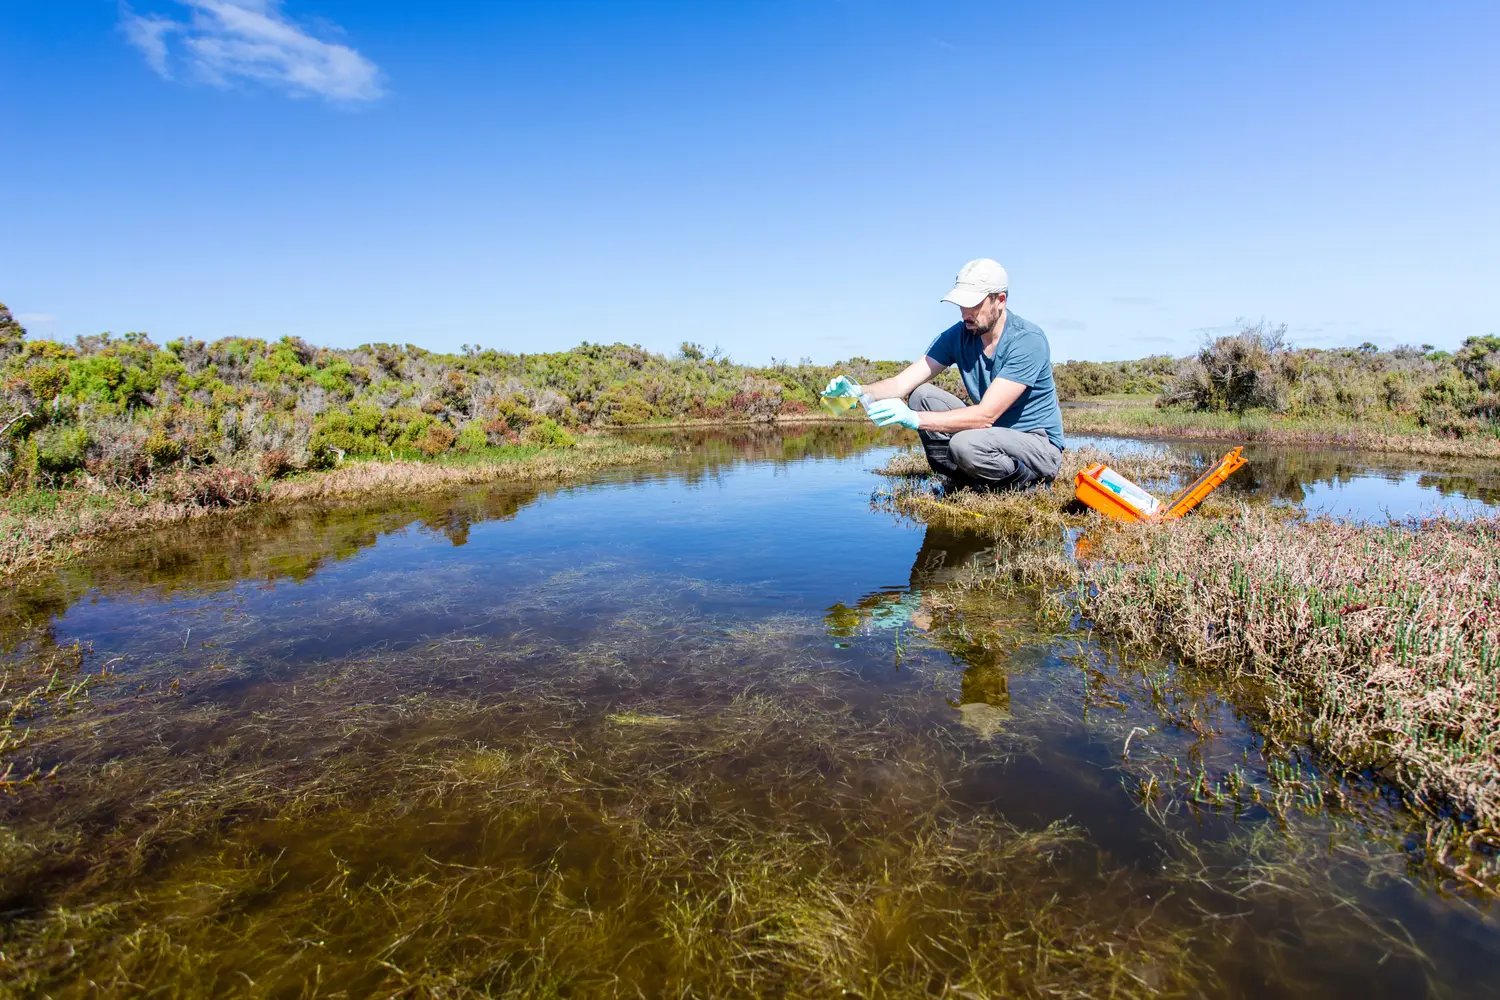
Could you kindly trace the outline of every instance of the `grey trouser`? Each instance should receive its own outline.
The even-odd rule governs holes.
[[[960,431],[952,434],[924,431],[918,431],[929,463],[934,471],[950,477],[957,485],[1018,489],[1053,480],[1059,471],[1062,455],[1043,430],[1023,431],[996,427]],[[908,403],[915,412],[960,409],[967,405],[949,392],[925,383],[911,394]]]

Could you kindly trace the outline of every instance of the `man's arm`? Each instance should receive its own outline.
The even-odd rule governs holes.
[[[862,386],[863,391],[875,400],[890,398],[906,398],[918,387],[934,378],[946,367],[930,357],[924,356],[895,376]]]
[[[1023,383],[996,377],[978,404],[946,411],[923,411],[918,415],[919,429],[944,433],[953,433],[970,429],[988,428],[1015,404],[1027,387]]]

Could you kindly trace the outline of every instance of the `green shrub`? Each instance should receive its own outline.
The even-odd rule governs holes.
[[[169,436],[163,428],[157,428],[150,433],[145,444],[145,450],[154,466],[166,466],[178,462],[183,456],[183,448],[181,443]]]
[[[35,435],[37,469],[54,477],[71,473],[83,468],[90,443],[90,434],[86,427],[79,426],[48,426]]]
[[[71,366],[67,386],[68,393],[77,399],[96,402],[112,403],[117,401],[117,395],[126,382],[125,366],[118,357],[104,355],[80,359]]]
[[[468,423],[461,428],[453,447],[458,451],[469,453],[480,451],[489,446],[489,439],[484,426],[477,421]]]
[[[1460,373],[1482,391],[1500,391],[1500,336],[1469,337],[1454,357],[1454,362]]]
[[[596,419],[604,423],[616,425],[629,425],[647,423],[657,415],[651,404],[631,388],[622,386],[608,391],[600,396],[595,409]]]
[[[522,438],[525,443],[546,448],[567,448],[575,446],[577,442],[575,437],[560,427],[556,422],[549,418],[542,418],[525,429]]]
[[[69,380],[69,370],[66,362],[56,361],[40,361],[27,364],[22,368],[21,379],[33,396],[39,400],[48,401],[60,396]]]
[[[314,371],[305,363],[309,352],[293,338],[283,338],[266,354],[251,365],[250,376],[254,381],[269,385],[293,385],[303,381],[312,375]]]
[[[352,396],[354,390],[352,374],[354,370],[348,361],[338,360],[314,372],[311,376],[311,380],[326,391],[342,397]]]
[[[532,423],[542,418],[524,400],[514,395],[492,398],[486,406],[485,416],[491,421],[502,421],[509,430],[519,433]]]
[[[436,416],[408,407],[397,407],[387,412],[386,418],[383,424],[383,433],[388,436],[391,446],[399,448],[415,448],[418,442],[426,437],[430,427],[441,424]]]
[[[381,408],[367,403],[356,403],[348,408],[325,412],[314,421],[309,445],[313,450],[323,452],[340,452],[352,455],[373,455],[385,450],[391,445],[383,430],[386,423],[386,414]]]

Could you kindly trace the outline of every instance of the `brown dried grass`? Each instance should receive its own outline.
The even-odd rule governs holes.
[[[1442,825],[1454,820],[1479,845],[1500,843],[1500,611],[1500,517],[1468,522],[1444,518],[1371,527],[1330,521],[1286,522],[1243,503],[1219,522],[1192,521],[1109,533],[1098,558],[1080,566],[1078,595],[1081,608],[1100,625],[1135,643],[1169,651],[1195,667],[1252,679],[1272,733],[1308,742],[1349,770],[1375,769]]]

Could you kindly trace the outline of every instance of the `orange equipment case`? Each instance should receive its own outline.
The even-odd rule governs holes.
[[[1147,514],[1115,492],[1100,483],[1099,478],[1107,467],[1103,464],[1096,464],[1078,473],[1075,479],[1075,496],[1089,507],[1112,519],[1125,522],[1157,522],[1179,518],[1194,508],[1233,473],[1247,463],[1242,456],[1242,447],[1237,447],[1225,455],[1211,468],[1153,514]]]

